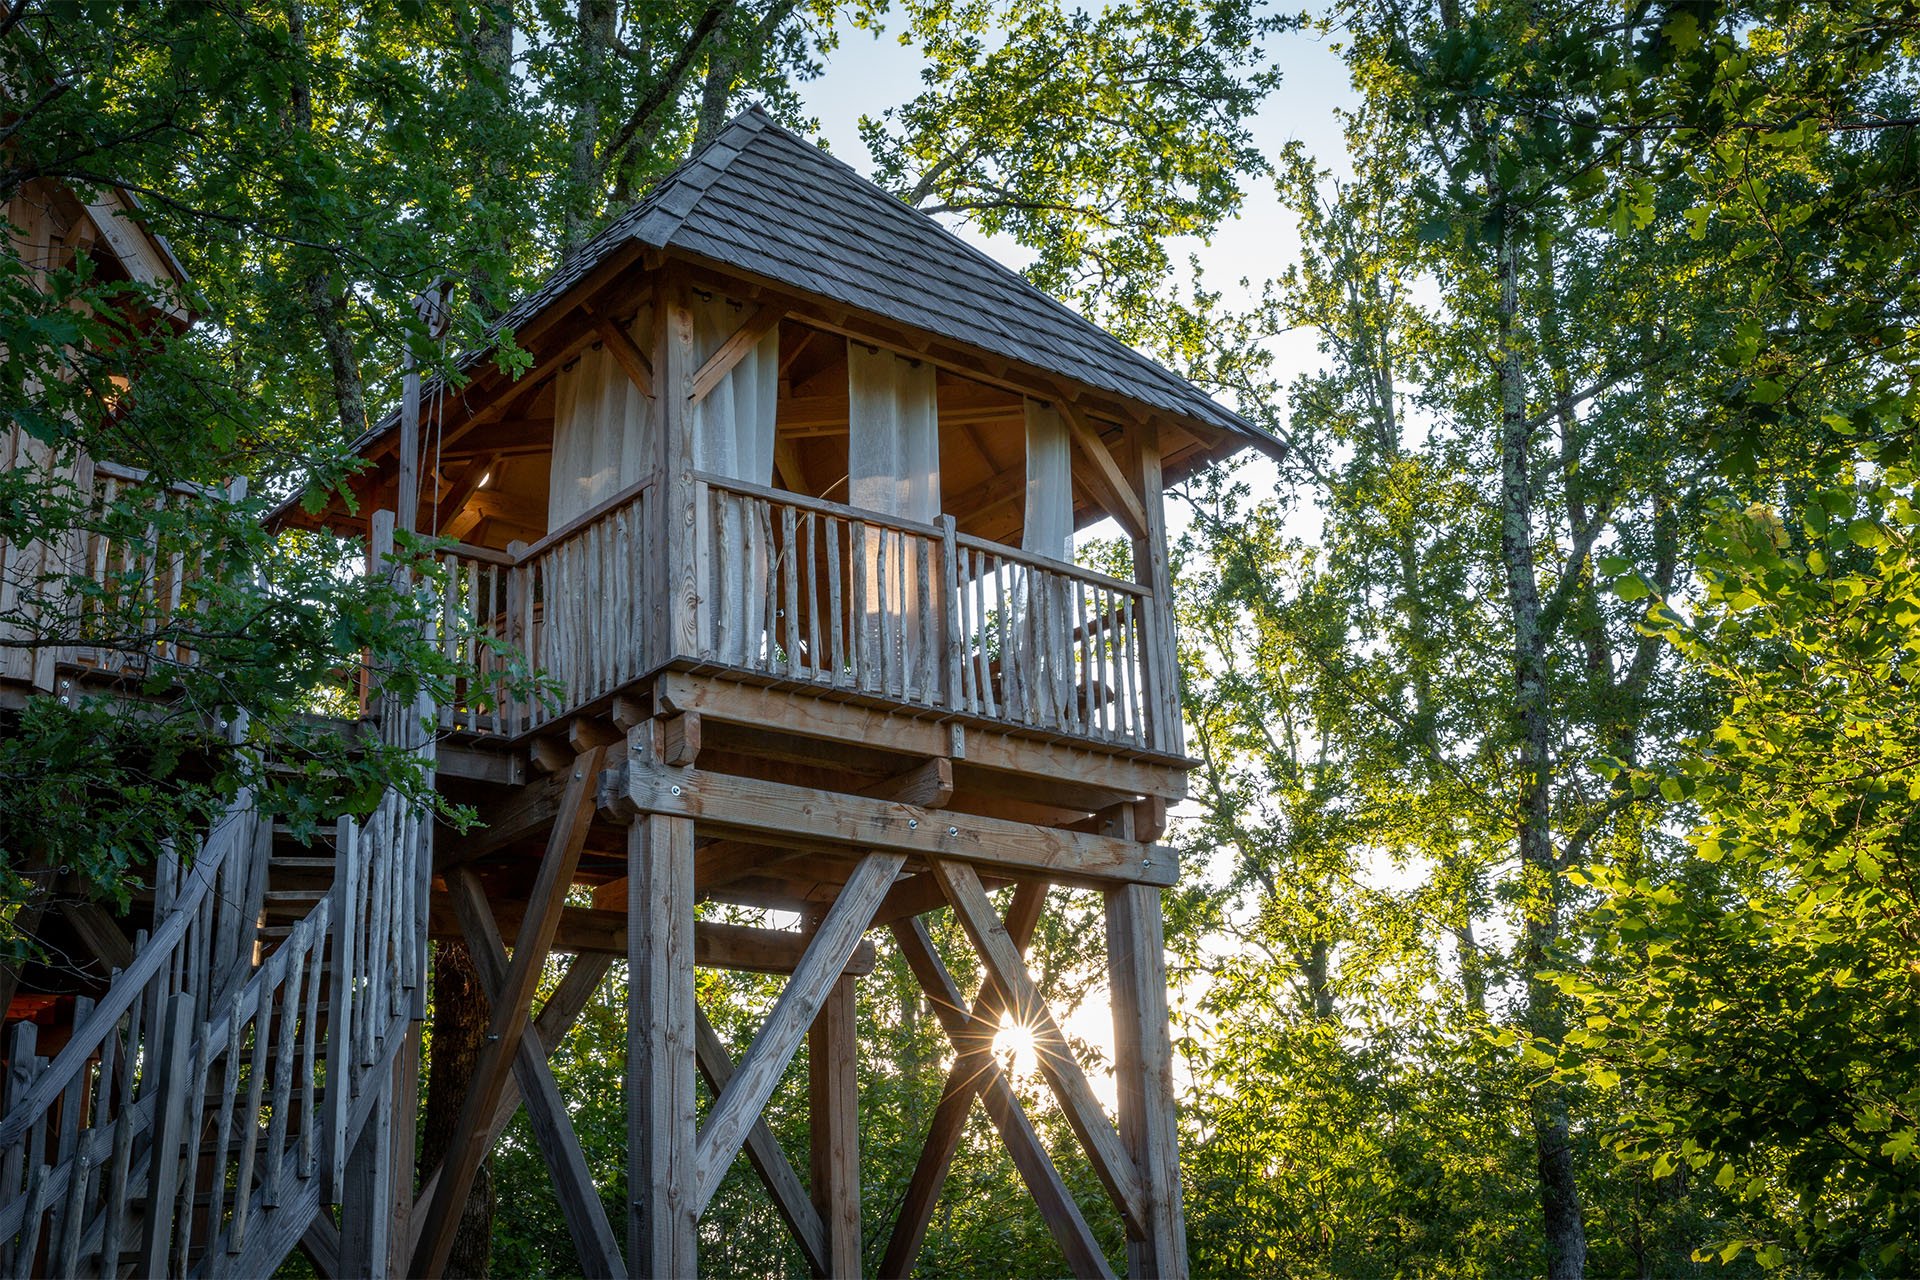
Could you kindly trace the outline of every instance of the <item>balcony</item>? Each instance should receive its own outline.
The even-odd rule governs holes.
[[[1128,753],[1176,755],[1172,663],[1152,593],[1138,584],[957,532],[952,517],[926,525],[710,474],[693,473],[690,535],[661,547],[651,481],[627,490],[531,545],[507,552],[457,544],[446,551],[441,633],[449,655],[477,672],[440,715],[446,730],[510,739],[530,735],[594,709],[643,676],[668,668],[1023,734]],[[547,696],[531,701],[496,696],[505,649],[525,655],[552,682]]]

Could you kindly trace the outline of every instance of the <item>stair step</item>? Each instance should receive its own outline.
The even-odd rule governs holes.
[[[336,869],[337,862],[332,856],[275,855],[270,859],[269,866],[270,872],[278,870],[300,871],[317,870],[330,872]]]

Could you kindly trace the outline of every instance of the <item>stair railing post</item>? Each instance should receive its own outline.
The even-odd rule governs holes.
[[[168,998],[157,1057],[158,1067],[155,1089],[156,1109],[146,1202],[149,1210],[143,1224],[138,1274],[151,1277],[165,1276],[189,1118],[189,1091],[192,1074],[188,1066],[194,1043],[192,1031],[193,996],[184,992]]]

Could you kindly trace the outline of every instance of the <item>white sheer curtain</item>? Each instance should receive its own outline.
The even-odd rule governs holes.
[[[548,528],[556,529],[640,480],[646,471],[652,429],[650,405],[613,354],[597,343],[562,370],[556,379],[556,403],[549,489]],[[637,348],[651,350],[653,322],[650,307],[640,312],[629,331]]]
[[[1075,685],[1073,633],[1076,625],[1070,613],[1070,595],[1065,580],[1029,569],[1023,572],[1024,581],[1014,594],[1016,651],[1011,657],[1015,670],[1007,674],[1006,687],[1026,703],[1018,711],[1038,723],[1063,722]],[[1025,401],[1027,479],[1021,549],[1037,555],[1070,563],[1072,556],[1073,512],[1070,438],[1057,407],[1029,400]]]
[[[778,630],[768,612],[767,589],[772,538],[771,523],[761,521],[762,504],[721,494],[717,501],[718,516],[710,527],[705,513],[701,513],[701,533],[718,540],[700,548],[702,563],[710,567],[709,589],[702,592],[701,607],[713,621],[702,633],[712,635],[719,660],[740,665],[761,665],[772,659]],[[694,408],[692,418],[694,465],[700,471],[764,487],[772,482],[779,357],[777,326],[745,353]],[[721,349],[752,313],[719,297],[694,300],[694,361],[696,368]]]
[[[849,342],[849,501],[856,507],[919,523],[932,523],[941,515],[936,376],[932,365]],[[924,536],[869,526],[859,553],[864,582],[858,653],[862,684],[907,698],[931,698],[937,690],[939,641],[935,588],[939,568],[931,542]]]

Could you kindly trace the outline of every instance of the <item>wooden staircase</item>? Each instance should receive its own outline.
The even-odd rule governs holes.
[[[364,823],[341,819],[330,849],[302,847],[255,810],[251,793],[239,795],[191,858],[159,867],[154,923],[99,1001],[79,1001],[72,1038],[49,1060],[36,1055],[36,1027],[23,1023],[12,1031],[0,1094],[0,1276],[256,1276],[269,1274],[346,1197],[348,1158],[369,1118],[389,1100],[395,1056],[409,1041],[409,1024],[423,1013],[429,828],[418,811],[390,791]]]

